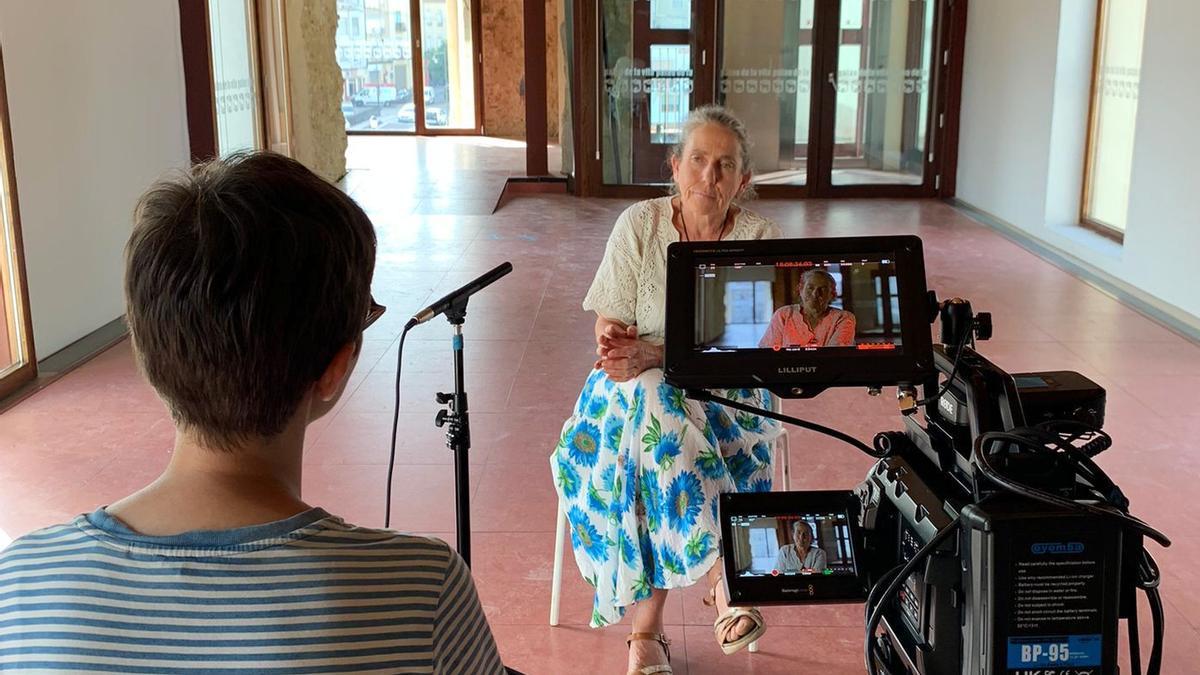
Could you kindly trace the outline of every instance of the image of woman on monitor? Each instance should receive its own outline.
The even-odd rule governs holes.
[[[777,554],[775,568],[781,573],[798,573],[802,571],[821,572],[827,568],[827,554],[822,548],[814,546],[814,537],[810,526],[802,520],[797,520],[792,524],[793,543],[781,546]]]
[[[785,347],[801,347],[806,346],[829,347],[855,346],[856,317],[852,312],[832,307],[831,303],[837,296],[836,282],[833,276],[823,269],[811,269],[802,274],[799,292],[801,303],[782,307],[774,313],[764,334],[759,342],[759,347],[778,349]]]

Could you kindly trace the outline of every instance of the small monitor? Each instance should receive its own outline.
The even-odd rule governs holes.
[[[916,236],[867,237],[676,243],[668,248],[666,352],[664,365],[667,381],[684,388],[735,388],[766,387],[783,396],[810,396],[830,386],[919,384],[933,372],[930,302],[926,290],[921,242]]]
[[[721,494],[719,501],[726,586],[731,605],[776,604],[804,604],[860,601],[866,597],[867,588],[861,551],[861,535],[857,524],[858,500],[851,491],[806,491],[802,492],[740,493]]]

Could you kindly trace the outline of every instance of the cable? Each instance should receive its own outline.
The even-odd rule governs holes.
[[[973,334],[973,327],[964,332],[957,347],[951,371],[939,391],[934,395],[917,401],[916,406],[919,407],[927,405],[940,399],[949,389],[953,381],[959,367],[962,354],[967,343]]]
[[[874,633],[878,628],[888,598],[895,594],[899,587],[922,561],[931,555],[934,550],[946,539],[961,527],[961,519],[957,518],[941,530],[927,543],[905,564],[901,567],[887,587],[881,593],[876,605],[872,608],[868,605],[869,615],[866,625],[864,652],[864,657],[868,675],[875,675],[876,671],[872,657]]]
[[[409,323],[402,332],[399,341],[397,359],[397,367],[395,385],[395,399],[387,477],[385,504],[385,529],[390,527],[390,518],[393,476],[395,461],[398,430],[398,422],[400,406],[401,378],[400,380],[404,342],[406,337],[413,324]]]
[[[754,407],[728,398],[717,396],[705,390],[694,390],[690,389],[685,392],[688,397],[698,400],[714,402],[734,409],[758,415],[804,428],[821,433],[842,441],[877,459],[885,457],[872,447],[845,433],[822,425],[779,413]]]
[[[984,451],[984,447],[996,441],[1005,441],[1039,451],[1046,451],[1044,445],[1019,433],[1009,432],[990,432],[980,435],[973,446],[972,459],[982,474],[998,486],[1012,493],[1066,510],[1082,511],[1093,515],[1120,520],[1128,527],[1141,533],[1165,547],[1170,546],[1171,542],[1167,537],[1141,520],[1113,508],[1104,508],[1059,497],[1008,478],[999,472],[991,462],[988,453]]]
[[[1153,644],[1147,666],[1147,675],[1158,675],[1161,669],[1164,629],[1164,617],[1162,601],[1157,588],[1145,589],[1150,606],[1153,626]]]
[[[1156,562],[1151,554],[1143,547],[1138,566],[1138,588],[1146,594],[1151,609],[1152,627],[1152,645],[1147,668],[1147,675],[1158,675],[1161,667],[1161,663],[1165,626],[1165,620],[1161,598],[1158,588],[1161,581],[1161,574]],[[1131,616],[1130,626],[1131,648],[1132,653],[1134,634],[1136,623],[1137,604],[1135,598],[1134,611]]]
[[[1138,623],[1138,607],[1136,595],[1134,595],[1133,607],[1128,620],[1129,652],[1130,657],[1131,671],[1132,675],[1141,675],[1140,639]]]

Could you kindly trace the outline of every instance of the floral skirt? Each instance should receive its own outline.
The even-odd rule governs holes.
[[[758,416],[731,410],[720,405],[686,399],[682,390],[664,382],[662,369],[653,369],[628,382],[614,383],[600,369],[592,372],[550,458],[554,480],[569,521],[572,546],[580,573],[595,588],[591,626],[597,627],[620,621],[627,606],[649,597],[653,588],[667,589],[691,586],[709,570],[719,554],[718,494],[722,493],[771,490],[773,441],[781,432],[777,422]],[[763,390],[740,389],[714,392],[759,408],[770,408],[770,393]]]

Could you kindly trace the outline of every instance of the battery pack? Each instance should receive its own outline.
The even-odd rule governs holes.
[[[1055,509],[1017,498],[1007,498],[963,509],[962,551],[966,604],[972,616],[967,618],[963,646],[964,672],[1002,675],[1104,675],[1117,673],[1118,600],[1121,570],[1122,529],[1094,515]]]

